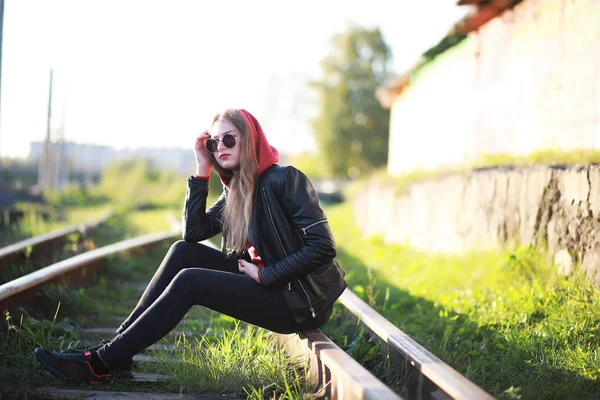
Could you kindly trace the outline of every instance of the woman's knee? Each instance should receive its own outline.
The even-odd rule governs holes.
[[[189,258],[189,252],[193,251],[192,244],[183,240],[178,240],[171,245],[168,252],[166,257],[171,264],[175,264],[180,268],[182,263],[183,265],[185,260]]]
[[[177,295],[181,295],[186,296],[196,287],[198,278],[198,273],[197,269],[191,268],[184,268],[177,273],[171,282],[167,290],[168,292],[173,293]]]
[[[170,247],[169,252],[172,253],[179,253],[189,248],[190,243],[185,241],[186,240],[177,240],[177,241],[173,243]]]
[[[176,254],[186,254],[191,253],[195,255],[200,255],[204,251],[208,250],[208,251],[212,250],[210,247],[202,243],[188,242],[184,240],[178,240],[172,244],[169,250],[169,252]]]
[[[198,268],[184,268],[178,272],[175,276],[172,281],[172,286],[176,287],[176,289],[184,290],[188,286],[193,287],[196,280],[197,282],[198,274]]]
[[[181,240],[173,243],[165,255],[160,267],[157,272],[161,277],[165,277],[170,282],[179,271],[189,266],[186,260],[190,257],[186,255],[186,248],[187,242]]]

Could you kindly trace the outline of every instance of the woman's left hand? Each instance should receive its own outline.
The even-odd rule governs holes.
[[[245,274],[250,277],[258,283],[261,284],[261,282],[259,276],[259,271],[260,269],[256,265],[246,261],[242,259],[238,259],[238,263],[239,271]]]

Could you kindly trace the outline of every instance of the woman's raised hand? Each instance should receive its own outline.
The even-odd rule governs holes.
[[[209,176],[212,168],[211,157],[214,157],[206,150],[205,145],[206,140],[210,137],[210,133],[206,130],[205,130],[196,137],[194,148],[194,152],[196,161],[196,175],[205,177]]]

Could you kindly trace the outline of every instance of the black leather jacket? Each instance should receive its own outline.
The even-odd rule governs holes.
[[[257,250],[265,266],[259,273],[264,285],[282,292],[297,322],[312,318],[335,302],[347,286],[344,279],[345,273],[335,259],[336,255],[335,242],[326,217],[320,205],[318,197],[308,178],[296,168],[274,164],[261,174],[256,187],[249,231],[249,241]],[[208,191],[208,181],[189,177],[184,207],[182,232],[184,240],[194,242],[205,240],[222,231],[221,215],[227,194],[227,189],[212,207],[206,211],[206,203]]]

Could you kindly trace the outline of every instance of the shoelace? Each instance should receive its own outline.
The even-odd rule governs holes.
[[[89,351],[90,352],[94,352],[101,348],[103,346],[111,341],[107,339],[103,339],[101,343],[87,348],[81,349],[66,349],[60,352],[60,354],[75,353],[84,353]]]
[[[90,357],[90,356],[85,353],[87,352],[81,351],[77,351],[79,352],[65,353],[54,353],[54,356],[58,358],[59,359],[69,361],[88,361]]]

